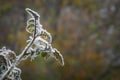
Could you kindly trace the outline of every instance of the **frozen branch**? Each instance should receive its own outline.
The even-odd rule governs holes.
[[[58,50],[52,47],[51,42],[52,44],[52,37],[49,32],[47,32],[44,28],[43,30],[41,23],[40,25],[39,19],[40,17],[38,13],[28,8],[26,8],[26,11],[33,17],[31,18],[27,21],[27,24],[26,31],[30,33],[31,35],[27,41],[28,43],[27,45],[21,53],[17,57],[16,55],[13,51],[9,50],[5,49],[7,48],[2,48],[0,51],[0,72],[1,70],[0,75],[0,80],[7,79],[14,80],[12,79],[17,80],[21,80],[20,76],[21,72],[22,71],[18,68],[17,67],[19,63],[23,60],[25,60],[29,57],[31,57],[31,61],[32,60],[38,56],[40,53],[42,57],[47,57],[49,55],[54,58],[62,64],[63,67],[64,63],[64,60],[62,56]]]

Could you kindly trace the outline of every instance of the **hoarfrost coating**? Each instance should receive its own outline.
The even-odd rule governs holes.
[[[39,21],[40,19],[40,15],[36,12],[28,8],[26,8],[26,11],[30,14],[32,18],[28,19],[26,29],[27,32],[30,33],[29,39],[27,40],[27,44],[26,46],[20,54],[17,57],[15,52],[8,49],[5,48],[7,47],[2,47],[4,48],[0,49],[0,80],[5,80],[3,79],[8,80],[8,79],[11,80],[21,80],[21,69],[20,69],[17,67],[19,63],[23,60],[25,60],[29,57],[30,57],[32,61],[35,58],[39,55],[41,55],[43,57],[47,58],[51,56],[52,57],[60,63],[61,63],[62,66],[64,66],[64,61],[63,57],[60,52],[61,51],[59,51],[55,48],[53,48],[51,42],[52,44],[52,37],[51,35],[47,30],[43,29],[43,28]]]

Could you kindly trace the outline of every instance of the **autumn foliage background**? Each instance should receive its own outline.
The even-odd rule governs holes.
[[[0,47],[5,46],[10,49],[15,51],[18,54],[22,51],[26,44],[26,40],[28,39],[28,35],[25,29],[26,23],[28,17],[25,8],[30,8],[36,11],[40,14],[41,19],[40,21],[44,28],[50,32],[52,34],[53,38],[53,46],[60,50],[65,60],[65,65],[66,66],[62,67],[52,59],[45,60],[41,57],[39,57],[33,61],[31,63],[29,59],[27,60],[22,62],[19,66],[22,70],[22,79],[25,80],[120,80],[120,0],[0,0]]]

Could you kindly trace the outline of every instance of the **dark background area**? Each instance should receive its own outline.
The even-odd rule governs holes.
[[[45,60],[41,57],[36,57],[38,58],[33,61],[27,60],[22,62],[19,66],[22,70],[22,76],[21,76],[23,80],[120,80],[120,0],[0,0],[0,47],[5,46],[10,49],[13,50],[18,54],[23,50],[26,44],[26,40],[28,39],[28,35],[25,29],[26,28],[27,14],[25,10],[25,8],[30,8],[36,11],[40,14],[40,21],[44,28],[45,29],[47,30],[52,34],[53,38],[53,46],[60,50],[65,60],[65,65],[66,66],[62,67],[56,63],[53,59]]]

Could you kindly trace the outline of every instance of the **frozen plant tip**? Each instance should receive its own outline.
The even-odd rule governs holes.
[[[17,56],[15,52],[8,49],[5,48],[7,47],[2,47],[4,48],[0,49],[0,80],[21,80],[21,76],[20,78],[21,73],[21,69],[17,68],[18,64],[23,60],[25,60],[29,57],[30,57],[32,61],[33,60],[39,55],[40,55],[45,58],[52,57],[56,60],[63,66],[64,66],[64,61],[63,57],[60,52],[61,51],[59,51],[55,48],[53,48],[51,44],[52,42],[52,37],[50,33],[44,29],[43,28],[39,21],[40,21],[40,17],[38,13],[28,8],[26,8],[26,11],[32,16],[30,17],[32,18],[28,19],[26,29],[27,32],[30,33],[29,39],[27,40],[27,44],[26,46],[21,53]]]

